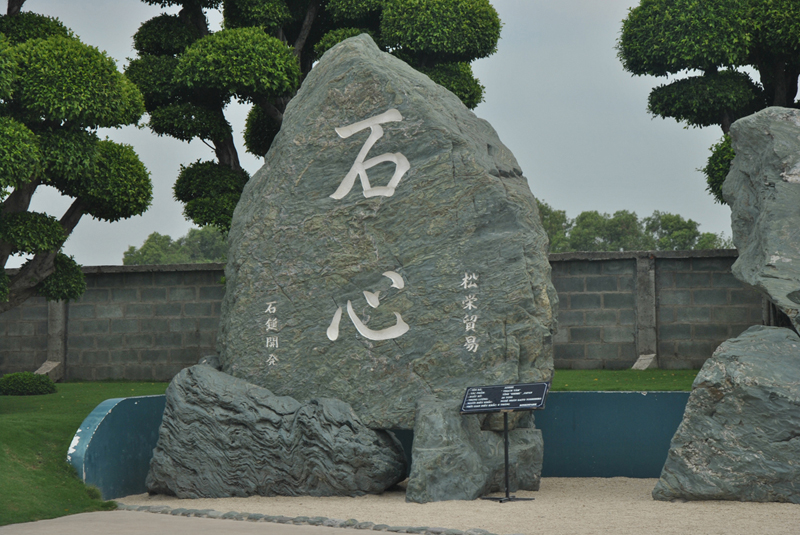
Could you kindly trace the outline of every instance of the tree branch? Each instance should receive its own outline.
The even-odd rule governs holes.
[[[307,39],[312,27],[318,11],[320,3],[319,0],[310,0],[304,20],[297,38],[294,44],[294,51],[296,56],[300,59]]]
[[[267,114],[267,115],[279,125],[282,124],[283,114],[273,103],[266,99],[257,99],[256,102]]]

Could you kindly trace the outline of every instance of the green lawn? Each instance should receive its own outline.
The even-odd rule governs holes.
[[[551,391],[690,391],[692,384],[699,370],[617,370],[559,370],[555,371],[551,387]]]
[[[67,448],[73,436],[86,416],[105,399],[165,393],[167,383],[95,382],[91,383],[65,383],[57,385],[58,393],[41,396],[0,396],[0,525],[45,519],[83,512],[115,508],[114,502],[102,502],[96,489],[87,488],[75,475],[71,466],[66,463]],[[623,370],[557,370],[551,388],[555,391],[588,391],[631,390],[636,391],[677,390],[689,390],[698,370],[651,370],[645,371]]]
[[[0,396],[0,525],[45,519],[83,512],[116,508],[114,503],[101,501],[97,490],[86,487],[75,475],[74,470],[66,461],[67,450],[73,436],[86,416],[105,399],[165,393],[166,383],[107,382],[103,383],[66,383],[57,385],[58,393],[38,396]]]

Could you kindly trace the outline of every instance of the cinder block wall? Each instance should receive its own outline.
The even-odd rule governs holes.
[[[567,253],[550,255],[553,282],[559,296],[558,332],[553,342],[556,368],[630,368],[641,354],[657,354],[660,368],[699,368],[721,342],[736,336],[751,325],[762,324],[762,297],[732,277],[730,268],[736,257],[736,250],[709,251],[590,253]],[[222,264],[162,266],[109,266],[84,268],[89,288],[80,300],[68,303],[47,303],[41,298],[34,298],[0,316],[0,374],[38,369],[45,361],[63,355],[66,380],[93,380],[116,379],[168,381],[182,368],[195,364],[201,357],[214,353],[224,287],[221,283],[225,268]]]
[[[47,358],[48,330],[48,305],[44,298],[37,297],[29,299],[22,304],[0,315],[0,375],[23,371],[33,371],[43,364]]]
[[[598,260],[580,259],[551,260],[553,283],[559,296],[558,332],[554,340],[554,357],[557,367],[578,369],[597,368],[628,368],[637,360],[636,343],[636,258],[620,259],[603,259]]]
[[[762,296],[754,289],[746,287],[731,274],[731,267],[736,257],[696,258],[656,258],[656,284],[658,299],[658,351],[661,368],[699,368],[722,341],[735,337],[751,326],[762,323]]]
[[[202,356],[214,353],[224,286],[221,282],[225,267],[220,264],[112,267],[86,268],[87,290],[80,300],[67,304],[66,380],[99,380],[116,378],[167,381],[183,368],[197,363]]]

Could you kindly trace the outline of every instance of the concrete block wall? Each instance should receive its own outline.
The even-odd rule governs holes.
[[[48,338],[48,305],[45,299],[40,297],[36,297],[27,300],[23,304],[0,315],[0,375],[7,373],[36,370],[47,360]]]
[[[598,368],[629,368],[637,360],[636,343],[636,263],[635,258],[593,260],[576,258],[572,255],[564,260],[551,260],[553,283],[559,297],[559,330],[554,340],[554,357],[557,367],[577,369]]]
[[[658,299],[658,351],[660,368],[699,368],[722,341],[735,337],[751,326],[762,323],[762,297],[756,290],[746,287],[731,274],[731,267],[736,257],[656,258],[656,284]]]
[[[736,336],[751,325],[762,324],[764,301],[756,291],[746,287],[731,275],[730,268],[736,257],[736,250],[705,251],[590,253],[550,254],[553,283],[559,295],[558,333],[554,339],[554,360],[557,368],[630,368],[640,355],[657,354],[660,368],[699,368],[721,342]],[[63,362],[65,380],[93,380],[118,379],[168,381],[182,368],[195,364],[201,357],[214,353],[224,287],[220,282],[225,270],[222,264],[162,266],[109,266],[84,268],[88,289],[81,299],[68,303],[47,303],[41,298],[34,298],[0,316],[0,375],[18,371],[34,371],[45,362]]]
[[[114,266],[86,269],[87,290],[79,300],[69,303],[67,313],[66,380],[100,380],[118,378],[141,380],[168,381],[183,368],[195,364],[203,356],[214,353],[224,286],[221,282],[225,268],[219,264],[131,267]]]

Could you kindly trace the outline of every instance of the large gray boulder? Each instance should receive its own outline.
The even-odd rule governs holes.
[[[724,342],[706,362],[694,382],[683,420],[672,440],[665,466],[653,492],[654,499],[770,501],[800,503],[800,337],[789,328],[753,326],[736,338]]]
[[[324,395],[348,402],[366,425],[378,429],[414,427],[416,399],[429,394],[444,400],[460,400],[467,386],[549,380],[552,375],[552,344],[557,298],[551,282],[544,234],[534,198],[516,160],[487,122],[477,118],[451,93],[391,55],[380,51],[367,35],[351,38],[328,51],[307,77],[285,112],[283,123],[260,171],[249,180],[234,214],[231,229],[219,344],[223,371],[302,401]]]
[[[772,107],[736,121],[730,131],[736,156],[723,186],[723,194],[732,211],[732,234],[739,256],[732,268],[733,274],[739,279],[757,288],[788,316],[796,329],[800,329],[800,231],[800,110]]]
[[[146,482],[149,492],[186,498],[209,498],[258,495],[354,496],[381,492],[404,478],[406,471],[404,455],[399,443],[390,433],[367,429],[348,405],[338,400],[322,398],[301,403],[289,397],[277,397],[267,390],[204,365],[197,365],[180,371],[167,388],[166,407]]]
[[[504,436],[502,432],[482,430],[477,415],[460,415],[458,403],[444,402],[426,396],[419,401],[416,414],[415,435],[412,451],[413,462],[406,493],[406,500],[421,503],[446,500],[473,500],[488,493],[505,490],[505,469]],[[543,456],[543,445],[541,431],[533,427],[533,416],[529,411],[521,419],[516,428],[509,432],[509,490],[539,490]]]

